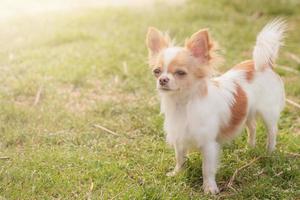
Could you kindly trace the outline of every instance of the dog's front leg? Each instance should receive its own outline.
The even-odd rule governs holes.
[[[215,194],[219,192],[215,179],[216,174],[218,165],[219,153],[219,145],[218,143],[214,141],[215,142],[210,142],[206,144],[202,147],[203,159],[202,167],[203,177],[203,184],[204,192],[206,193],[210,193]]]
[[[170,172],[167,173],[167,176],[174,176],[179,172],[181,171],[185,162],[186,150],[181,146],[183,145],[176,144],[174,145],[175,151],[176,165],[174,169]]]

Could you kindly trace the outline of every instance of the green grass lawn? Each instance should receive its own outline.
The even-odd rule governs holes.
[[[224,71],[240,61],[251,57],[256,34],[269,20],[279,16],[285,17],[289,24],[290,30],[287,35],[285,47],[281,49],[278,65],[292,68],[300,73],[300,64],[290,55],[300,55],[300,2],[295,0],[273,1],[262,0],[248,1],[226,1],[194,0],[180,5],[172,6],[160,3],[145,7],[97,7],[11,18],[0,23],[0,199],[212,199],[300,199],[300,110],[287,104],[280,121],[277,151],[270,155],[265,152],[265,130],[262,124],[258,125],[258,143],[255,149],[247,149],[245,132],[230,144],[224,146],[217,182],[222,191],[216,198],[202,193],[201,155],[196,153],[190,155],[184,172],[176,177],[166,177],[165,174],[174,167],[174,152],[166,144],[162,128],[163,118],[159,113],[159,102],[155,89],[155,83],[147,63],[147,51],[145,45],[145,36],[148,26],[155,26],[162,30],[167,30],[179,43],[196,31],[205,27],[210,28],[212,37],[218,41],[225,59],[224,65],[219,67],[219,71]],[[300,75],[277,68],[285,82],[287,97],[300,103]],[[249,166],[239,171],[231,188],[225,186],[235,171],[257,157],[260,158]],[[115,131],[118,136],[105,132],[94,125],[101,125]]]

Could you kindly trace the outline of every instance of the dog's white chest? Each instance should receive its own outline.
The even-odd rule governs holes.
[[[214,137],[216,137],[217,131],[218,133],[217,119],[214,113],[209,111],[210,109],[198,103],[191,102],[183,107],[175,107],[165,111],[165,117],[164,128],[167,134],[167,142],[171,145],[179,144],[183,146],[188,150],[198,148]],[[213,123],[216,126],[212,126]]]

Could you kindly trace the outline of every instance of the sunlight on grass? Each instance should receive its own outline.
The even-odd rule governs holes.
[[[109,7],[139,7],[143,8],[156,5],[154,4],[160,1],[156,0],[63,0],[65,1],[57,0],[45,0],[41,1],[37,0],[20,0],[22,1],[14,0],[2,0],[0,6],[0,20],[6,20],[12,17],[23,15],[32,15],[30,16],[39,15],[44,13],[55,12],[61,12],[73,10],[78,10],[86,8]],[[167,0],[168,5],[182,5],[186,0]]]

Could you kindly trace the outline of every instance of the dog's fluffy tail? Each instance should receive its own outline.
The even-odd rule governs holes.
[[[256,44],[254,48],[253,55],[253,59],[255,64],[255,68],[256,70],[260,70],[266,67],[272,67],[277,57],[279,48],[283,43],[284,34],[287,28],[287,26],[284,20],[280,18],[277,18],[266,25],[258,35],[256,40]]]

